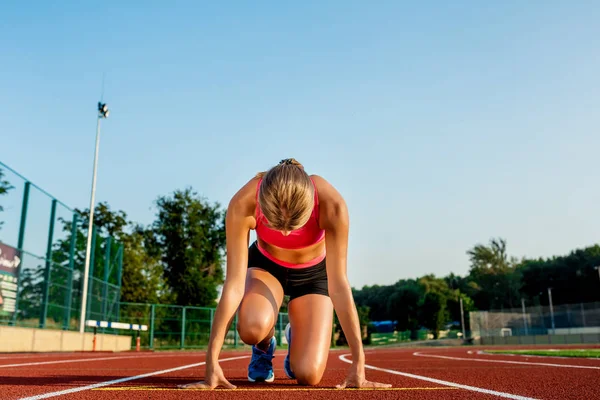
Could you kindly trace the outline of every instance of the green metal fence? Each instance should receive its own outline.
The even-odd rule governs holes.
[[[85,217],[58,200],[0,161],[0,296],[0,324],[18,326],[75,330],[79,328],[80,311],[87,229],[88,222]],[[107,319],[118,318],[122,267],[123,246],[108,235],[98,234],[99,229],[94,227],[93,232],[88,295],[88,318]]]
[[[0,325],[69,330],[79,330],[79,325],[88,220],[85,216],[67,206],[5,164],[0,161],[0,312]],[[149,327],[148,331],[140,332],[141,347],[147,349],[177,349],[205,347],[208,343],[215,310],[208,308],[153,304],[121,303],[120,297],[124,246],[95,226],[92,233],[86,319],[144,324]],[[235,328],[238,320],[234,320],[225,339],[225,347],[244,346]],[[276,334],[280,345],[285,343],[283,331],[288,322],[287,313],[281,313],[276,326]],[[138,332],[99,328],[99,333],[137,336]]]
[[[204,348],[207,346],[214,317],[215,309],[211,308],[155,304],[120,303],[119,308],[120,322],[147,325],[149,330],[140,332],[140,348],[145,349],[159,350]],[[277,338],[277,343],[281,346],[286,346],[284,330],[289,321],[287,313],[279,313],[278,320],[275,327],[275,334]],[[231,325],[224,341],[224,346],[233,348],[244,346],[236,330],[237,316]],[[134,338],[139,334],[135,331],[130,332],[105,328],[99,328],[98,333],[129,335]],[[132,347],[135,347],[135,340],[132,340]]]

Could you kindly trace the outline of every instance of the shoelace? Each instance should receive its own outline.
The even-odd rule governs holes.
[[[271,367],[271,363],[273,356],[272,356],[267,353],[260,353],[256,352],[251,363],[253,367],[259,367],[262,369],[270,368]]]

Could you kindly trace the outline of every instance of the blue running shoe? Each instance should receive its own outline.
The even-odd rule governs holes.
[[[248,380],[251,382],[274,382],[274,372],[272,364],[272,361],[276,347],[276,339],[273,337],[267,351],[263,351],[252,345],[252,357],[248,369]]]
[[[291,369],[290,358],[291,336],[291,327],[290,323],[288,323],[285,329],[285,335],[288,345],[288,353],[284,361],[284,370],[289,379],[296,379]]]

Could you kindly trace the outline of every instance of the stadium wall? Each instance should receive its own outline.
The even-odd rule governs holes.
[[[88,333],[80,334],[79,332],[43,329],[4,326],[0,326],[0,353],[13,352],[59,352],[92,351],[93,347],[93,333]],[[96,351],[108,351],[113,352],[130,351],[132,347],[132,337],[127,335],[101,334],[96,334]]]

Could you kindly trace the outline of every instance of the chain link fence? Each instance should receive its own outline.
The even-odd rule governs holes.
[[[567,304],[547,306],[527,306],[523,304],[521,308],[470,312],[470,322],[471,332],[474,337],[482,337],[534,336],[547,335],[592,335],[597,335],[600,342],[600,302],[588,303]]]
[[[80,312],[87,231],[87,221],[85,217],[58,200],[0,161],[0,325],[71,330],[79,329]],[[100,235],[94,226],[92,237],[87,314],[88,318],[105,320],[118,318],[122,267],[123,246],[108,235]]]
[[[79,329],[88,223],[86,217],[61,202],[0,161],[0,325],[75,331]],[[141,349],[189,349],[205,347],[208,343],[215,309],[172,305],[123,303],[120,299],[124,247],[111,236],[101,234],[95,225],[92,231],[86,317],[90,320],[148,325],[148,330],[140,332],[105,328],[97,328],[98,333],[133,336],[132,347],[136,345],[137,334],[140,335]],[[235,347],[244,345],[236,331],[237,317],[231,325],[224,343],[224,347]],[[280,313],[275,329],[279,345],[286,345],[284,330],[289,321],[287,313]],[[86,332],[94,331],[92,327],[85,327]]]
[[[119,322],[134,324],[146,325],[148,330],[139,332],[135,331],[130,332],[105,328],[99,328],[98,333],[129,335],[133,338],[132,343],[136,343],[135,338],[140,334],[140,348],[157,350],[205,348],[208,344],[215,312],[213,308],[155,304],[119,303]],[[237,315],[230,326],[225,338],[224,348],[235,348],[245,345],[240,338],[236,330],[237,320]],[[289,321],[288,314],[281,312],[275,326],[275,334],[278,345],[283,346],[287,345],[284,332],[286,326]]]

